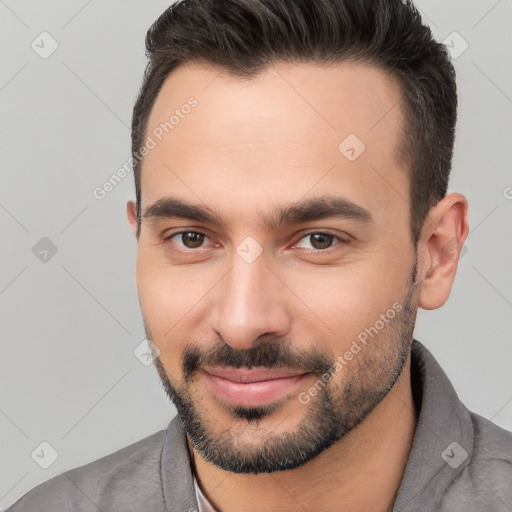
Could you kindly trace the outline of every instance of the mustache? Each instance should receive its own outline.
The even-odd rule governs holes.
[[[281,341],[265,340],[246,349],[236,349],[224,342],[203,346],[196,345],[188,346],[184,351],[182,357],[182,368],[185,381],[189,380],[204,366],[214,366],[242,368],[261,367],[268,369],[284,368],[309,372],[320,376],[329,371],[333,364],[333,359],[323,352],[315,348],[307,349],[298,349]]]

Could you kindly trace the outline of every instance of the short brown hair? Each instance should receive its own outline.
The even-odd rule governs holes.
[[[390,73],[400,83],[406,121],[399,150],[411,173],[410,195],[411,235],[416,247],[427,212],[446,194],[451,166],[457,114],[457,95],[454,69],[445,46],[435,41],[430,29],[422,23],[421,16],[411,1],[389,0],[183,0],[169,7],[151,26],[146,35],[146,54],[149,59],[133,111],[132,124],[132,152],[136,190],[138,219],[140,228],[140,183],[141,161],[137,156],[144,142],[148,118],[164,81],[177,66],[186,62],[206,63],[226,70],[239,77],[252,78],[272,64],[281,61],[299,61],[323,64],[333,64],[346,60],[355,60],[372,64]]]

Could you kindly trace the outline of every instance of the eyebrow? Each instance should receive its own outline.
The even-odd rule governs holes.
[[[263,223],[270,231],[280,226],[298,224],[331,218],[339,218],[369,223],[374,222],[372,214],[366,209],[343,197],[323,196],[300,201],[283,207],[274,208],[270,214],[263,217]],[[226,227],[226,223],[218,212],[206,206],[191,204],[176,198],[164,197],[145,209],[142,219],[147,222],[170,218],[182,218],[204,223],[209,223]]]

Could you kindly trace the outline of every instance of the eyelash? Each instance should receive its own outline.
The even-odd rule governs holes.
[[[348,245],[350,242],[349,238],[345,239],[327,230],[322,231],[313,231],[303,234],[294,245],[295,246],[302,240],[313,235],[318,234],[326,235],[340,242],[325,249],[311,249],[313,250],[304,249],[311,254],[325,254],[334,251],[338,245]],[[181,230],[183,231],[176,232],[170,235],[163,240],[168,243],[174,237],[188,233],[199,234],[207,238],[211,238],[204,231],[198,230]],[[178,249],[177,252],[187,253],[198,252],[204,247],[200,247],[195,249],[191,249],[187,248],[183,249]]]

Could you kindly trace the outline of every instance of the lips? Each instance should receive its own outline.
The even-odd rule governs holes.
[[[250,407],[267,404],[291,394],[297,388],[309,374],[303,371],[280,369],[219,367],[206,367],[201,372],[211,392],[223,401],[236,405]]]

